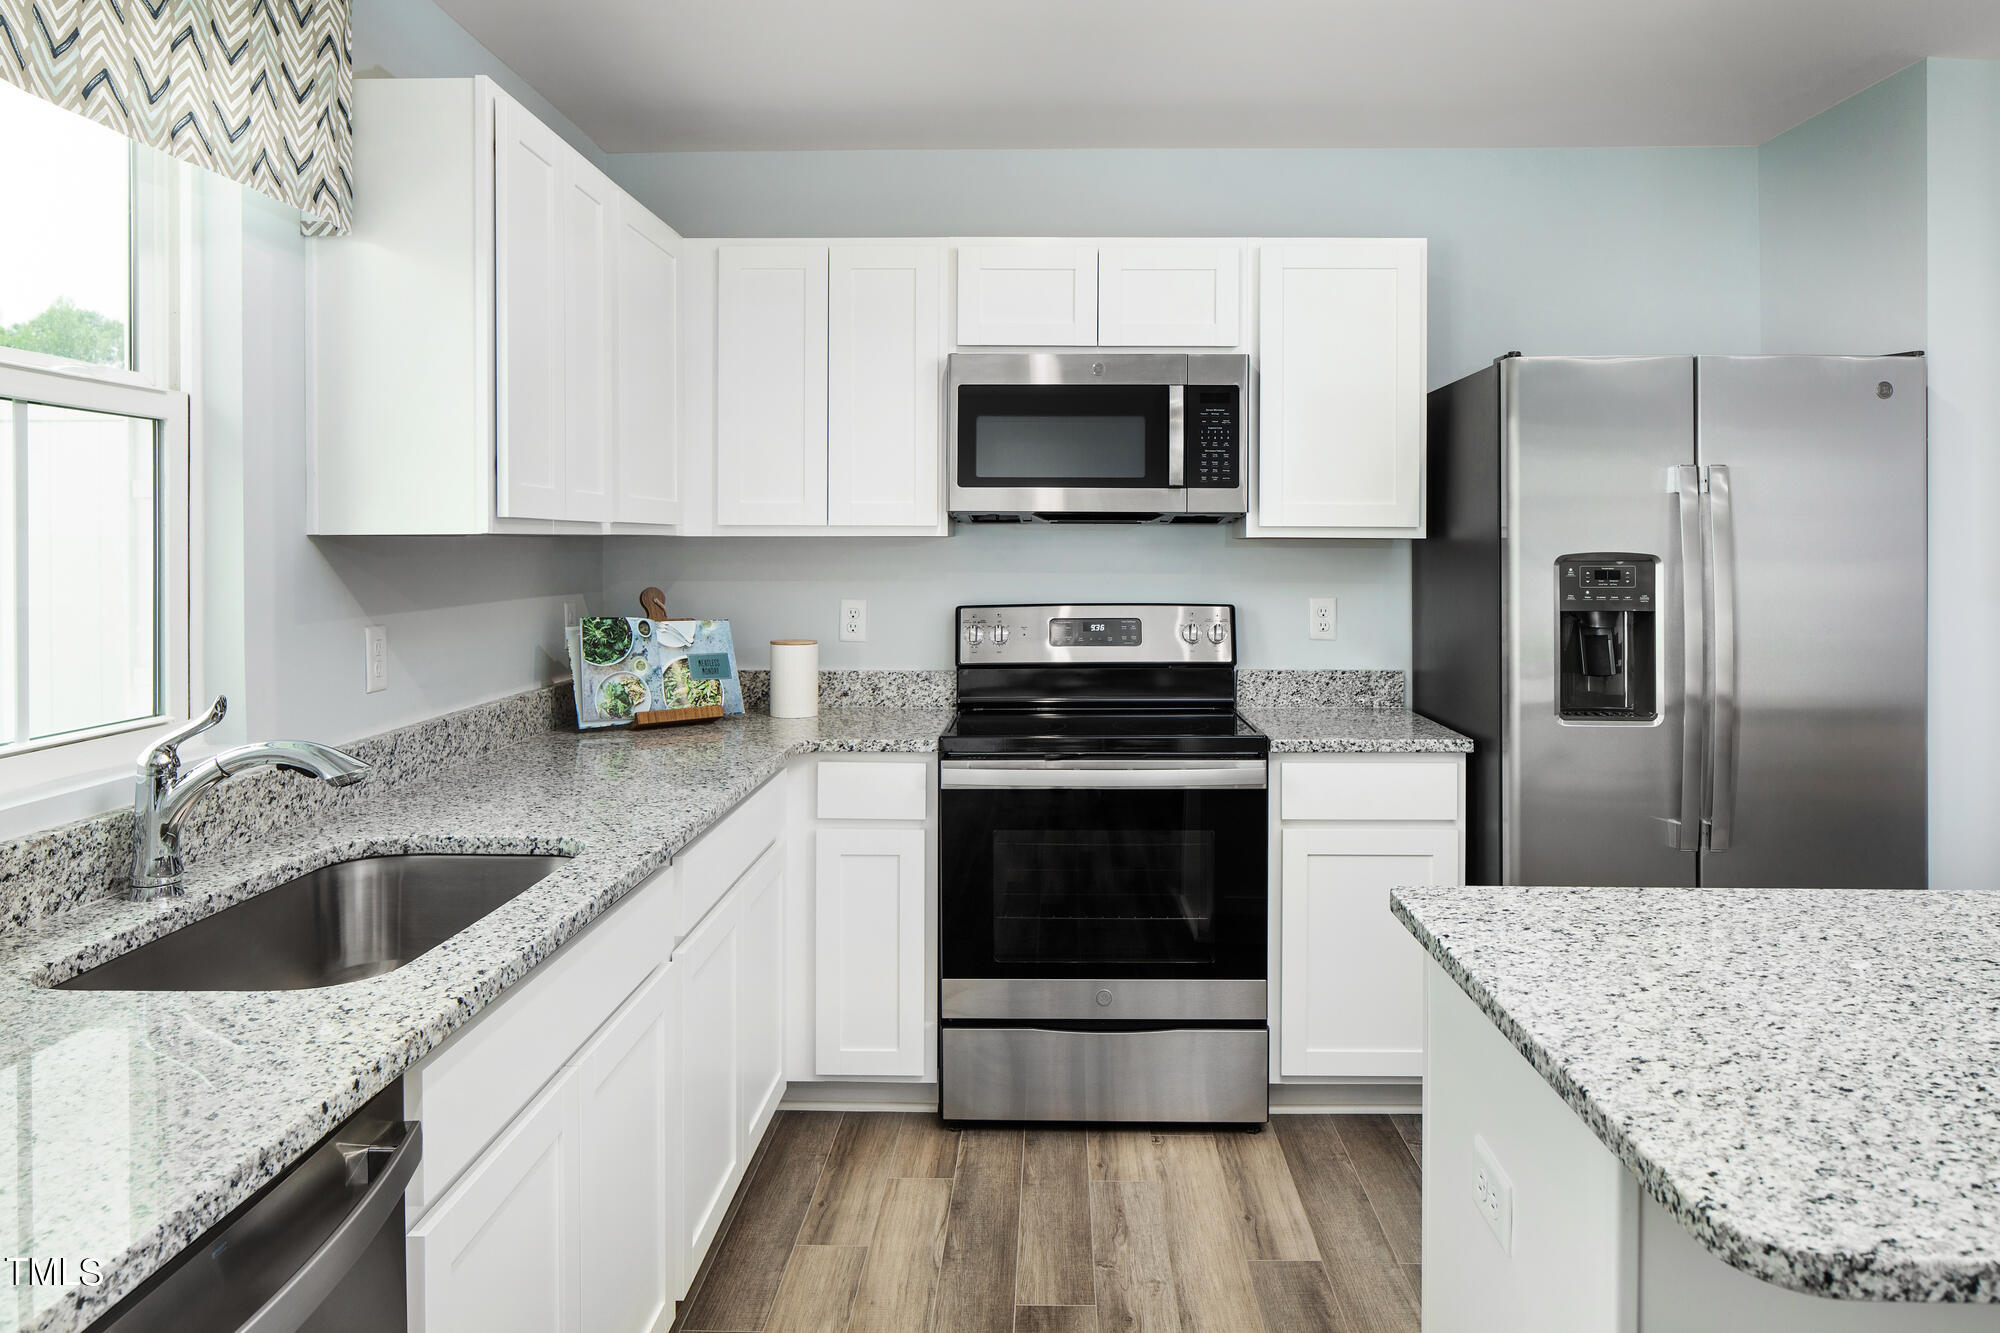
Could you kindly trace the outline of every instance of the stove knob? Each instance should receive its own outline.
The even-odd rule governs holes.
[[[1227,636],[1227,630],[1225,625],[1220,621],[1210,624],[1208,635],[1210,642],[1217,645],[1223,644]]]
[[[997,647],[1005,646],[1011,634],[1005,625],[998,625],[993,628],[992,635],[992,642]]]
[[[976,624],[969,626],[966,630],[966,638],[969,645],[978,646],[983,642],[985,635],[982,627]]]
[[[1180,628],[1180,636],[1186,644],[1193,645],[1199,642],[1201,635],[1200,627],[1192,623],[1185,623]]]

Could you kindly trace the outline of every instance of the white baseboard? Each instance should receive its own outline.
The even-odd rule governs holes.
[[[1380,1114],[1419,1113],[1422,1106],[1422,1088],[1419,1080],[1388,1083],[1363,1082],[1290,1083],[1270,1086],[1271,1114]],[[800,1111],[879,1111],[934,1112],[939,1108],[938,1085],[933,1083],[842,1081],[789,1082],[780,1109]]]

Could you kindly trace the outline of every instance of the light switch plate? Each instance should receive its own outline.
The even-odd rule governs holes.
[[[388,669],[385,626],[373,625],[364,628],[365,670],[365,693],[383,692],[387,686]]]

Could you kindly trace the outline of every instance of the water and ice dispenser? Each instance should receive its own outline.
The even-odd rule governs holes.
[[[1562,720],[1650,722],[1658,717],[1657,680],[1658,638],[1656,556],[1625,553],[1587,553],[1559,557],[1555,565],[1558,635],[1556,711]]]

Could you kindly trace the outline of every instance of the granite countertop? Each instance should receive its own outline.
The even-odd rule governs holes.
[[[2000,894],[1927,891],[1487,888],[1398,889],[1392,909],[1452,978],[1661,1205],[1719,1258],[1763,1280],[1801,1292],[1857,1300],[2000,1302]]]
[[[1301,704],[1267,705],[1244,704],[1238,708],[1244,720],[1270,738],[1273,755],[1300,753],[1467,753],[1473,749],[1471,740],[1422,716],[1401,708]]]
[[[365,783],[325,819],[284,821],[233,849],[192,856],[187,899],[144,905],[104,896],[16,927],[0,941],[0,1067],[0,1141],[10,1148],[0,1172],[0,1241],[6,1255],[67,1260],[59,1282],[15,1282],[0,1329],[78,1330],[480,1011],[800,753],[931,753],[950,713],[936,708],[828,708],[816,719],[731,718],[710,726],[641,733],[543,733],[368,793]],[[54,991],[44,985],[278,882],[338,859],[404,851],[561,853],[573,857],[537,885],[405,967],[377,978],[321,989],[270,993]]]

